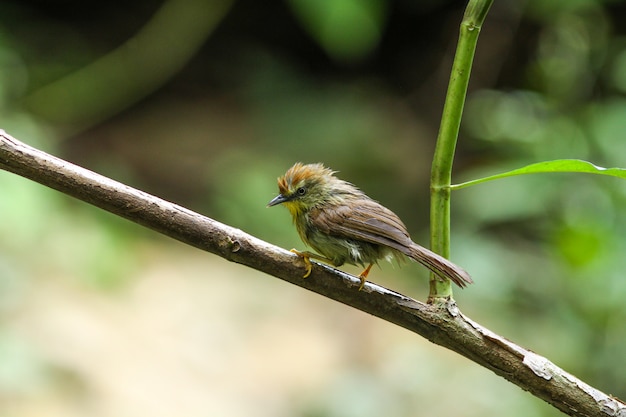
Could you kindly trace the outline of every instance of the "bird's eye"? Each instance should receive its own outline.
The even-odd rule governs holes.
[[[302,196],[304,196],[305,195],[307,190],[305,189],[307,188],[301,187],[296,190],[297,195]]]

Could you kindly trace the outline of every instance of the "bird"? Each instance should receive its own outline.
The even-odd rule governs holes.
[[[305,264],[304,279],[311,274],[312,266],[310,259],[322,261],[336,267],[346,264],[359,265],[365,268],[359,275],[360,283],[359,290],[363,289],[372,266],[382,259],[402,261],[405,256],[422,264],[439,276],[449,279],[461,288],[474,282],[467,272],[447,259],[427,249],[412,241],[405,225],[396,214],[368,196],[354,185],[335,176],[336,172],[320,163],[304,164],[298,161],[278,179],[279,194],[268,203],[267,208],[282,204],[289,210],[298,233],[303,242],[317,252],[290,250],[302,258]]]

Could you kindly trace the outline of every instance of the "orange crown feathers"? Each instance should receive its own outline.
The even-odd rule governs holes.
[[[325,167],[322,163],[308,164],[307,165],[297,162],[281,177],[278,178],[278,185],[280,194],[286,195],[293,191],[293,188],[305,180],[314,178],[319,179],[332,176],[335,172],[330,169]]]

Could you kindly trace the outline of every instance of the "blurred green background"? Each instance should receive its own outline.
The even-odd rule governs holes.
[[[389,0],[289,0],[278,2],[206,0],[51,2],[25,0],[0,2],[0,127],[20,140],[135,187],[190,208],[286,248],[302,247],[285,209],[264,207],[276,192],[275,179],[296,161],[325,163],[401,216],[417,242],[428,242],[428,181],[432,154],[464,2]],[[185,246],[14,175],[0,171],[0,416],[336,416],[561,415],[555,409],[471,362],[392,325],[264,275]],[[455,294],[462,310],[476,321],[547,358],[602,391],[625,399],[626,271],[626,184],[616,179],[594,176],[557,174],[510,178],[454,192],[452,259],[472,273],[477,284]],[[584,0],[507,0],[494,3],[480,37],[455,165],[454,180],[459,182],[551,158],[581,158],[603,166],[626,166],[626,2]],[[373,281],[421,299],[427,296],[427,272],[417,265],[385,266],[369,275]]]

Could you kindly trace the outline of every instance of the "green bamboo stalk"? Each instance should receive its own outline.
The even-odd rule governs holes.
[[[431,249],[447,258],[450,254],[450,190],[452,166],[473,59],[481,27],[493,0],[470,0],[467,7],[460,26],[459,38],[453,64],[434,155],[431,173],[431,209],[430,214],[431,236]],[[429,302],[434,302],[438,299],[446,299],[452,297],[452,288],[449,280],[443,281],[434,274],[431,273]]]

